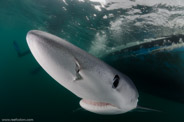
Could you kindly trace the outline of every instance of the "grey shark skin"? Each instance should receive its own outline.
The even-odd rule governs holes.
[[[60,38],[48,33],[36,30],[33,30],[28,32],[26,39],[29,47],[34,57],[47,73],[59,83],[65,87],[81,99],[80,104],[81,107],[91,112],[99,114],[109,115],[125,113],[134,109],[137,107],[138,97],[138,93],[136,88],[131,80],[126,76],[102,61],[84,51],[70,43]]]

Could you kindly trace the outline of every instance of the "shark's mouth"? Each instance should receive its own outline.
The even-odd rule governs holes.
[[[80,106],[85,109],[91,112],[99,114],[115,114],[122,113],[122,110],[117,107],[116,106],[111,104],[112,103],[103,102],[99,102],[91,100],[83,99],[80,101]]]
[[[81,102],[89,105],[101,107],[108,106],[114,106],[112,104],[104,102],[99,102],[91,100],[83,99],[82,98]]]

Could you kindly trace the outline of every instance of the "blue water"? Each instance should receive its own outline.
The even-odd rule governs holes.
[[[29,30],[35,29],[49,32],[62,38],[72,43],[90,53],[102,59],[102,57],[121,50],[131,43],[134,45],[144,41],[172,35],[183,34],[184,30],[184,2],[181,0],[161,0],[151,0],[147,1],[141,0],[67,0],[14,0],[0,0],[0,39],[1,43],[0,48],[1,55],[0,60],[0,119],[23,118],[31,118],[35,121],[90,121],[122,121],[127,122],[136,121],[178,121],[184,121],[183,113],[184,107],[183,102],[155,94],[153,94],[160,90],[155,89],[151,92],[145,92],[148,90],[143,90],[136,77],[134,77],[133,72],[126,72],[133,80],[135,84],[138,84],[140,92],[139,104],[149,108],[160,110],[162,112],[144,111],[136,110],[125,114],[112,116],[103,116],[94,114],[84,110],[78,110],[79,106],[79,98],[78,98],[56,82],[44,71],[39,66],[39,65],[29,52],[25,37]],[[176,60],[169,60],[171,63],[177,60],[177,58],[182,65],[181,49],[180,52],[173,56],[172,54],[168,57]],[[145,60],[146,57],[148,62],[145,66],[150,66],[149,60],[154,58],[149,55],[145,55],[135,59],[137,60]],[[168,53],[163,52],[156,55],[156,59],[167,59]],[[108,57],[106,62],[113,66],[112,57]],[[171,77],[177,79],[177,75],[181,76],[183,70],[180,71]],[[114,66],[120,68],[126,65],[120,62],[123,59],[119,59],[117,64],[121,65],[120,67]],[[166,74],[170,72],[170,68],[166,70]],[[157,65],[157,60],[152,60]],[[26,55],[18,55],[19,52]],[[149,68],[142,68],[150,71]],[[125,62],[129,62],[128,57]],[[132,56],[130,59],[135,60]],[[166,63],[164,66],[170,65]],[[171,69],[173,71],[174,65]],[[114,57],[118,58],[115,54]],[[118,69],[123,71],[124,69]],[[158,75],[156,76],[163,77]]]

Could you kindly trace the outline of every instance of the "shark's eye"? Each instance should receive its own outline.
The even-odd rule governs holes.
[[[119,83],[119,79],[120,79],[118,75],[115,75],[114,80],[113,78],[114,83],[113,81],[113,86],[111,87],[116,88],[117,88],[117,87]]]

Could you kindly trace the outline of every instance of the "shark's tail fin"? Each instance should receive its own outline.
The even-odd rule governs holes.
[[[141,112],[162,112],[162,111],[150,108],[143,107],[141,106],[137,106],[137,107],[136,111]]]

